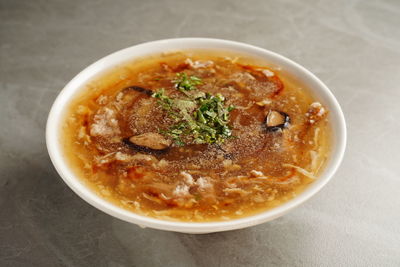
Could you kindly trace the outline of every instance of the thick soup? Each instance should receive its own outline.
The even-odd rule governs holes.
[[[65,117],[62,140],[66,157],[77,174],[101,196],[124,208],[139,214],[169,220],[196,221],[211,221],[226,220],[250,215],[272,208],[294,197],[316,178],[328,156],[330,130],[327,119],[328,111],[304,88],[277,67],[242,55],[234,55],[226,51],[182,51],[143,58],[114,69],[89,83],[73,101]]]

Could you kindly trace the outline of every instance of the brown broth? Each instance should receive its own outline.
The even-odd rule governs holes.
[[[98,194],[117,205],[139,214],[167,220],[196,221],[212,221],[227,220],[251,215],[280,205],[298,194],[317,177],[323,167],[330,150],[330,130],[326,111],[317,102],[307,89],[277,67],[244,55],[237,55],[227,51],[207,51],[197,50],[155,55],[127,63],[91,81],[71,103],[65,116],[62,139],[66,158],[79,177]],[[153,98],[139,92],[122,90],[130,86],[139,86],[155,91],[163,87],[168,94],[180,96],[172,81],[178,71],[202,78],[203,83],[197,89],[213,94],[220,93],[225,96],[229,104],[234,104],[237,108],[231,112],[230,121],[235,138],[227,139],[222,145],[189,145],[181,147],[174,145],[164,153],[150,153],[134,150],[121,140],[131,136],[158,131],[172,122]],[[286,112],[290,117],[290,127],[276,132],[268,132],[263,125],[266,114],[271,110]]]

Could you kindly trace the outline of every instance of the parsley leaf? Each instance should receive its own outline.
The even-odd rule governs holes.
[[[228,138],[232,137],[232,132],[229,124],[229,114],[234,108],[234,106],[225,107],[225,97],[220,94],[213,95],[209,93],[199,92],[195,86],[202,83],[201,79],[194,76],[189,77],[184,73],[178,73],[177,76],[179,80],[175,80],[175,88],[185,94],[185,99],[171,98],[165,94],[165,90],[161,89],[152,96],[158,99],[158,102],[163,109],[166,110],[171,118],[175,119],[176,123],[172,125],[167,129],[160,130],[161,133],[172,138],[177,146],[182,146],[187,143],[204,144],[223,143]],[[194,94],[187,94],[186,91],[196,90]]]
[[[202,83],[201,79],[195,76],[188,76],[186,73],[182,72],[181,73],[177,73],[177,78],[174,80],[172,81],[175,83],[175,87],[181,92],[190,91],[197,89],[196,86],[201,84]]]

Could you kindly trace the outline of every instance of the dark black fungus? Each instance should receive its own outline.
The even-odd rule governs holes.
[[[270,110],[267,115],[264,122],[267,131],[270,132],[275,132],[281,130],[288,127],[290,124],[290,118],[288,114],[284,112],[272,110]]]

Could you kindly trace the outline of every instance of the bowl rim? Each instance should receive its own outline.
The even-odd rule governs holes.
[[[46,145],[51,160],[58,173],[67,185],[81,198],[98,209],[116,218],[141,226],[164,230],[189,233],[205,233],[231,230],[243,228],[259,224],[277,218],[308,200],[325,186],[337,170],[343,159],[347,140],[347,133],[344,115],[340,106],[335,97],[325,84],[312,73],[301,65],[281,55],[266,49],[243,43],[229,40],[210,38],[173,38],[142,43],[120,50],[102,58],[88,66],[73,78],[61,91],[53,103],[48,116],[46,127]],[[297,71],[316,86],[309,89],[313,92],[321,92],[334,109],[329,111],[336,119],[335,131],[336,139],[335,150],[331,152],[329,163],[329,170],[327,165],[322,175],[297,196],[274,208],[252,215],[241,218],[224,221],[198,222],[168,221],[145,216],[124,209],[102,198],[86,185],[81,178],[76,176],[64,159],[58,134],[61,129],[60,119],[63,115],[64,108],[82,86],[92,77],[117,65],[123,64],[123,57],[131,55],[128,62],[145,55],[156,54],[152,49],[157,48],[162,51],[160,47],[169,46],[176,50],[184,50],[186,45],[192,48],[196,46],[205,47],[210,50],[226,47],[239,53],[247,53],[251,55],[261,54],[271,58]],[[132,56],[137,51],[148,49],[148,53],[139,53],[140,55]]]

